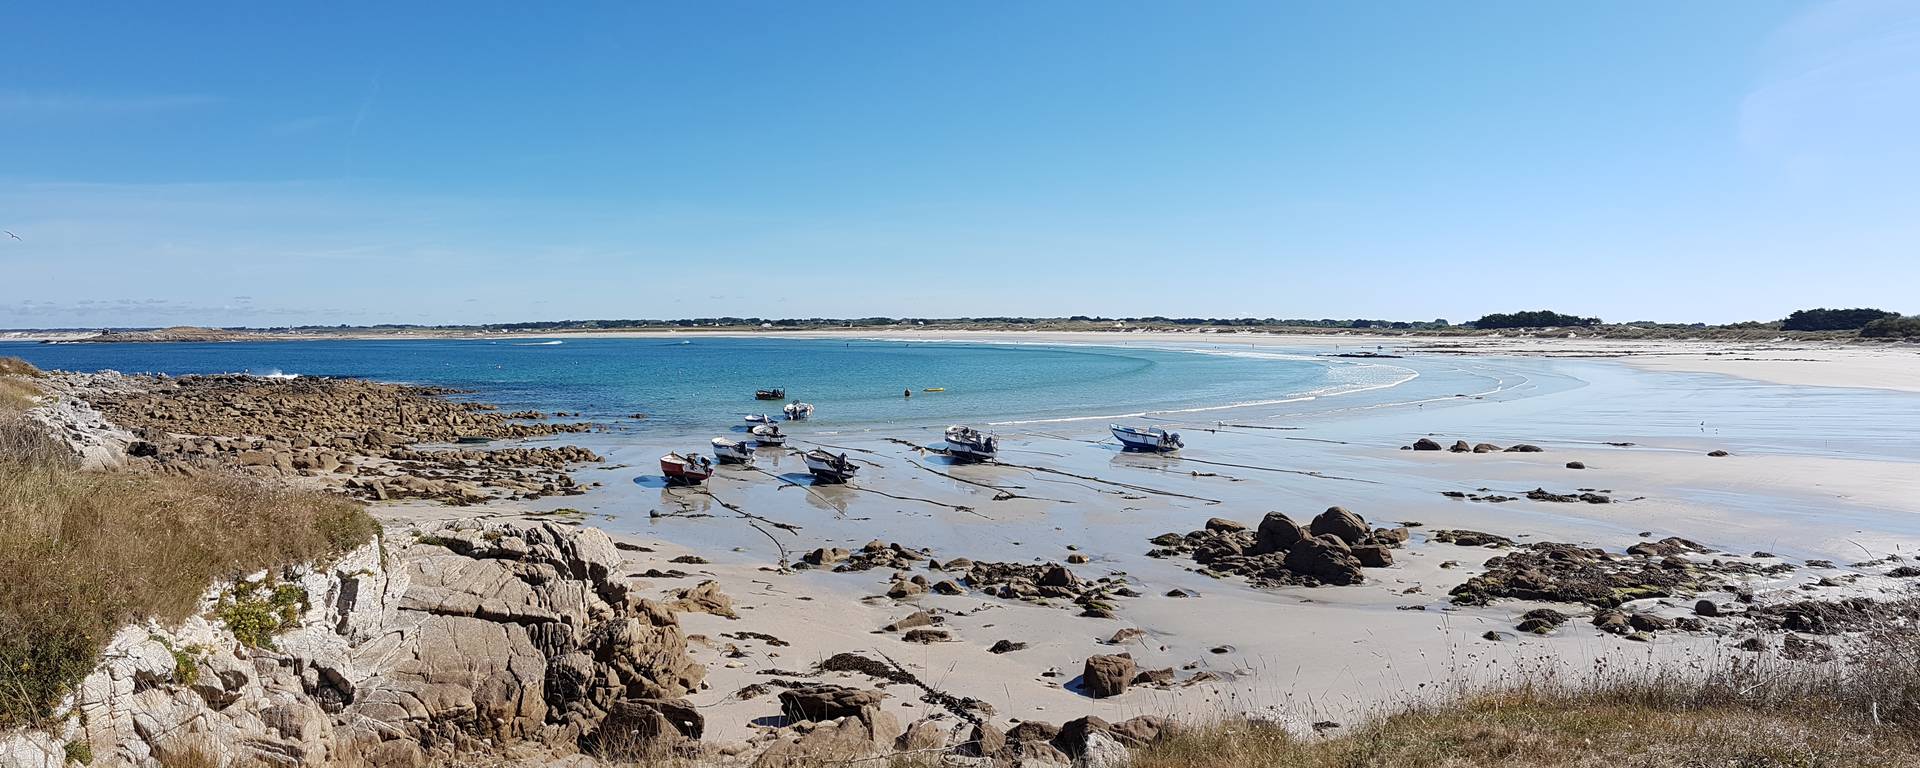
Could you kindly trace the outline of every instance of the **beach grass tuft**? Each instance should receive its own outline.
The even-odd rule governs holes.
[[[127,471],[93,472],[79,470],[68,451],[24,418],[0,416],[0,729],[46,723],[60,700],[94,667],[100,650],[120,626],[149,618],[167,624],[186,618],[212,583],[254,571],[325,559],[372,540],[379,527],[358,503],[340,497],[271,485],[242,475],[211,472],[191,477]],[[279,618],[281,598],[269,588],[264,603]]]

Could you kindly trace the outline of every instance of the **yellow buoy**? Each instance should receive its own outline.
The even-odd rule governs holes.
[[[936,387],[934,388],[926,388],[922,391],[927,392],[944,392],[945,388]]]

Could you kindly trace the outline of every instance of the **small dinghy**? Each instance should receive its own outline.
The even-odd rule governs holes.
[[[752,447],[743,441],[737,441],[722,437],[716,437],[711,440],[712,451],[715,457],[721,464],[751,465],[754,456]]]
[[[697,485],[713,475],[714,467],[711,460],[697,454],[682,455],[677,453],[670,453],[660,459],[660,465],[663,474],[670,485]]]
[[[744,422],[755,424],[763,424],[772,423],[773,419],[769,416],[765,414],[751,414],[744,416]]]
[[[844,454],[834,454],[822,449],[813,449],[802,454],[803,460],[817,483],[842,483],[854,476],[859,468]]]
[[[804,420],[808,419],[813,415],[814,407],[810,404],[801,402],[787,404],[783,410],[788,420],[793,421]]]
[[[1111,432],[1122,444],[1123,450],[1142,452],[1168,453],[1181,449],[1184,445],[1178,433],[1172,433],[1157,427],[1141,428],[1116,425],[1110,425]]]
[[[755,398],[758,400],[782,400],[786,398],[786,394],[783,388],[773,388],[771,389],[760,389],[755,392]]]
[[[948,427],[944,434],[949,456],[959,462],[980,462],[994,459],[998,450],[997,438],[983,433],[969,426],[956,425]]]
[[[787,436],[781,432],[777,424],[768,423],[753,427],[750,431],[759,446],[779,447],[785,444]]]

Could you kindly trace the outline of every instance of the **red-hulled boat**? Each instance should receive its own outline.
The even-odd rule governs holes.
[[[670,453],[660,459],[661,471],[670,485],[698,485],[714,474],[714,466],[711,460],[698,454],[686,454]]]

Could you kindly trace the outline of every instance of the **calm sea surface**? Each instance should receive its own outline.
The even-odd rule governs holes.
[[[180,374],[237,372],[355,377],[460,388],[509,410],[576,411],[638,430],[697,429],[738,422],[743,413],[779,412],[779,404],[754,401],[754,389],[777,387],[817,407],[815,425],[822,428],[962,422],[1032,422],[1147,412],[1189,412],[1222,406],[1384,391],[1413,377],[1408,368],[1216,344],[1185,349],[759,338],[605,339],[551,340],[424,340],[174,344],[52,344],[0,343],[0,355],[19,356],[44,368]],[[643,423],[627,418],[636,412],[650,415]]]

